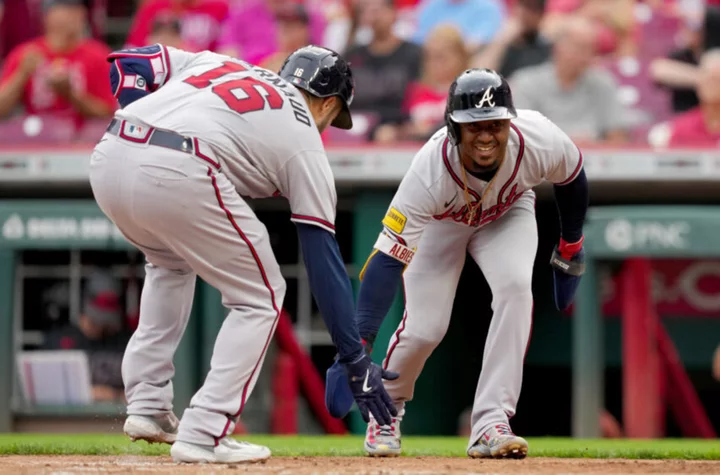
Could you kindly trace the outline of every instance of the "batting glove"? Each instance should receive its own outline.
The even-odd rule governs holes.
[[[578,241],[570,244],[561,238],[558,246],[554,249],[550,263],[553,268],[553,275],[554,297],[557,310],[564,310],[568,308],[573,300],[582,275],[585,271],[583,243],[585,238],[583,237]]]
[[[365,422],[370,422],[370,412],[380,425],[391,425],[393,416],[397,416],[397,411],[392,400],[384,388],[383,380],[394,380],[399,377],[398,373],[385,370],[373,362],[367,353],[363,352],[362,356],[354,362],[345,364],[349,385],[356,403]]]

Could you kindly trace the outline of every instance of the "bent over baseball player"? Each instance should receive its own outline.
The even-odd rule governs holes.
[[[371,412],[374,418],[389,425],[396,412],[381,379],[396,377],[373,364],[363,348],[355,321],[352,290],[334,235],[337,190],[319,133],[330,125],[345,129],[353,127],[349,109],[354,90],[351,69],[334,51],[308,45],[291,54],[278,74],[226,56],[208,52],[194,54],[160,45],[111,53],[111,83],[121,106],[91,157],[90,180],[98,206],[147,258],[146,275],[141,300],[139,325],[127,347],[122,367],[128,406],[124,432],[133,439],[172,443],[171,456],[177,462],[231,463],[262,460],[270,457],[270,449],[229,438],[253,389],[282,307],[286,286],[270,245],[267,230],[241,196],[260,198],[284,195],[289,200],[312,290],[349,379],[356,402],[367,421]],[[178,423],[173,413],[173,356],[188,323],[197,275],[219,290],[229,312],[216,338],[208,376]]]
[[[588,204],[588,189],[580,150],[556,125],[536,111],[514,109],[509,83],[494,71],[475,69],[464,71],[450,87],[445,115],[446,123],[418,152],[397,191],[382,222],[382,230],[363,271],[358,300],[358,325],[369,352],[402,278],[406,302],[405,314],[392,338],[384,362],[384,368],[400,373],[399,378],[385,385],[399,412],[389,426],[373,419],[368,426],[364,446],[368,454],[377,456],[398,455],[401,451],[400,423],[425,362],[447,331],[458,281],[468,252],[484,273],[492,292],[492,318],[484,350],[483,361],[472,411],[472,428],[467,454],[472,457],[526,457],[529,444],[510,430],[509,419],[514,415],[521,390],[524,358],[531,333],[533,298],[531,291],[532,272],[538,243],[533,188],[544,181],[552,182],[561,220],[561,239],[552,256],[556,306],[562,309],[569,307],[583,271],[583,223]],[[338,367],[333,365],[328,372],[327,404],[333,415],[342,417],[353,403]]]

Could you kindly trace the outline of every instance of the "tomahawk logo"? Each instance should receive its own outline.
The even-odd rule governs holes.
[[[476,105],[477,109],[478,108],[484,107],[486,103],[488,105],[485,107],[495,107],[493,92],[493,88],[488,88],[480,100]]]

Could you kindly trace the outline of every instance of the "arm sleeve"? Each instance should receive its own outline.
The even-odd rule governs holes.
[[[24,49],[20,46],[13,49],[7,57],[2,66],[2,71],[0,74],[0,85],[4,84],[7,81],[12,77],[19,67],[24,53]]]
[[[374,253],[370,258],[364,270],[364,277],[361,284],[358,297],[357,320],[360,336],[368,342],[373,343],[382,323],[390,308],[397,292],[405,266],[403,262],[382,253]]]
[[[335,230],[335,219],[337,198],[333,175],[325,152],[320,150],[313,150],[299,153],[292,157],[278,173],[278,186],[280,193],[288,199],[291,210],[291,221],[318,226],[334,234]]]
[[[339,361],[343,363],[355,361],[364,351],[358,331],[354,313],[354,305],[351,285],[334,235],[328,231],[320,227],[300,222],[296,222],[304,261],[313,294],[332,339],[337,348],[339,356]]]
[[[579,173],[575,179],[568,183],[563,185],[554,185],[554,194],[560,219],[561,231],[561,235],[564,240],[569,243],[576,243],[582,238],[583,232],[582,230],[586,215],[589,202],[588,182],[584,170],[581,169]]]
[[[150,46],[116,51],[107,56],[107,60],[112,63],[110,70],[110,82],[113,95],[123,107],[148,94],[153,92],[167,83],[173,75],[182,72],[196,55],[185,51],[159,44]]]

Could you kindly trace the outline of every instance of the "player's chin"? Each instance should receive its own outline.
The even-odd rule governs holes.
[[[498,160],[497,153],[492,152],[490,153],[481,153],[476,151],[473,157],[473,159],[476,165],[481,168],[489,168],[496,164]]]

